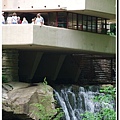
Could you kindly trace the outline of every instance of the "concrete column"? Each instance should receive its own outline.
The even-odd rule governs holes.
[[[33,78],[37,68],[42,57],[43,53],[41,52],[37,52],[33,65],[33,67],[32,67],[30,75],[28,79],[32,80],[32,78]]]
[[[58,62],[55,73],[53,79],[54,80],[56,80],[57,77],[61,67],[63,63],[66,56],[67,55],[61,55],[59,58]]]
[[[80,74],[81,72],[81,68],[79,67],[76,73],[76,76],[74,81],[77,82]]]
[[[3,49],[2,52],[2,75],[6,77],[8,81],[19,81],[18,70],[19,69],[18,64],[18,54],[19,56],[18,50]]]

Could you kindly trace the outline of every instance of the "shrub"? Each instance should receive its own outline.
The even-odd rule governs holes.
[[[104,103],[108,103],[108,104],[104,104],[104,105],[103,109],[102,107],[100,111],[96,113],[92,113],[87,111],[83,114],[80,114],[84,117],[83,118],[82,120],[89,120],[87,119],[92,120],[116,120],[116,113],[114,109],[108,107],[107,105],[110,104],[112,100],[113,101],[114,100],[115,102],[115,98],[116,94],[115,96],[116,92],[116,89],[114,87],[110,86],[108,86],[104,87],[106,86],[102,87],[101,86],[100,93],[104,93],[104,95],[100,95],[95,97],[94,100],[94,102],[100,102],[102,105],[103,101]]]

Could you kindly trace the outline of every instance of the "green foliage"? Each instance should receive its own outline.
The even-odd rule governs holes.
[[[48,84],[45,76],[43,83],[45,90],[46,93],[47,91],[47,84]]]
[[[101,113],[102,117],[103,115],[104,120],[116,120],[116,113],[113,109],[107,108],[102,108]]]
[[[42,104],[44,103],[39,104],[41,103],[35,103],[34,106],[39,110],[36,112],[35,113],[40,120],[51,120],[51,119],[55,114],[57,112],[56,108],[55,110],[46,110],[46,107]],[[44,102],[46,102],[47,98],[46,101],[44,98]]]
[[[112,101],[110,100],[115,100],[116,92],[116,88],[115,88],[111,86],[104,87],[106,86],[102,87],[101,86],[100,93],[104,93],[103,97],[102,95],[100,96],[96,96],[94,99],[94,101],[98,102],[96,101],[103,102],[104,100],[105,103],[109,103]]]
[[[110,26],[110,32],[107,32],[108,35],[112,36],[116,36],[116,24],[115,23],[111,23]]]
[[[114,34],[115,36],[116,34],[116,24],[115,23],[111,23],[110,26],[110,32]]]
[[[84,117],[83,118],[82,120],[101,120],[102,119],[102,115],[98,113],[93,113],[86,111],[88,112],[86,112],[83,114],[80,115]]]
[[[101,88],[100,92],[111,95],[114,99],[116,96],[116,88],[112,86],[110,86],[104,87],[106,86],[102,87]]]
[[[46,78],[45,76],[43,84],[46,86],[48,84],[46,80]]]
[[[63,113],[61,108],[56,108],[57,112],[57,113],[54,119],[51,120],[61,120],[59,119],[63,117],[64,113]]]
[[[37,108],[37,111],[34,111],[34,114],[41,120],[60,120],[61,117],[63,117],[63,113],[60,108],[51,109],[47,109],[46,106],[49,106],[51,103],[51,96],[44,96],[43,100],[42,98],[40,102],[40,103],[31,104]],[[47,83],[46,78],[45,76],[44,81],[43,83],[45,88],[45,92],[47,92],[48,88],[47,90]]]
[[[107,87],[105,86],[103,87],[101,87],[100,92],[105,94],[101,95],[99,95],[94,97],[93,101],[96,102],[103,103],[104,101],[104,107],[103,109],[102,107],[100,111],[96,113],[92,113],[87,111],[83,114],[80,114],[84,117],[83,118],[82,120],[89,120],[87,119],[92,120],[116,120],[116,112],[112,109],[107,107],[108,102],[110,104],[112,100],[116,100],[115,99],[116,88],[115,88],[111,86],[107,86]]]
[[[4,76],[2,76],[2,83],[7,83],[8,81],[6,77]]]

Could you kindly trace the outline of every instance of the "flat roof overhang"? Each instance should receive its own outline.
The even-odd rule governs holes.
[[[106,58],[114,58],[112,57],[116,58],[116,54],[112,54],[104,53],[104,54],[100,52],[95,52],[93,51],[89,52],[91,51],[80,50],[65,48],[53,47],[55,48],[48,46],[44,46],[36,45],[30,44],[32,45],[2,45],[2,49],[15,49],[13,50],[17,49],[15,50],[26,51],[34,51],[38,52],[36,51],[48,53],[64,54],[70,54],[79,55],[83,54],[94,55],[99,55]]]
[[[6,12],[19,12],[26,13],[30,13],[43,12],[52,12],[61,11],[65,11],[65,8],[61,8],[49,9],[48,8],[44,9],[32,9],[34,8],[28,9],[21,9],[17,8],[19,9],[4,9],[1,11]]]
[[[108,54],[115,55],[116,53],[116,38],[108,35],[99,34],[95,33],[86,32],[82,31],[72,30],[64,28],[61,28],[49,26],[45,26],[45,25],[41,27],[38,25],[31,25],[33,24],[24,25],[20,24],[16,25],[12,24],[13,25],[2,25],[2,48],[5,49],[10,49],[37,50],[43,51],[60,52],[79,53],[91,53]]]
[[[76,10],[67,10],[67,8],[61,8],[57,9],[59,8],[51,9],[34,9],[30,8],[32,9],[4,9],[1,11],[6,12],[15,12],[22,13],[20,12],[25,13],[31,13],[46,12],[56,12],[61,11],[70,12],[82,14],[94,16],[101,17],[109,19],[116,20],[116,14],[112,14],[103,12],[96,11],[84,9]]]

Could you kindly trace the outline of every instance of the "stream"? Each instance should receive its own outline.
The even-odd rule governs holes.
[[[84,113],[86,112],[84,111],[88,111],[93,113],[98,112],[103,106],[104,108],[103,104],[98,103],[100,102],[93,102],[93,98],[97,95],[101,94],[101,95],[104,93],[99,93],[99,91],[100,87],[98,86],[79,86],[81,87],[73,85],[69,86],[64,86],[64,84],[61,88],[61,86],[56,87],[55,91],[54,89],[55,97],[55,98],[58,102],[64,113],[64,117],[63,120],[82,120],[82,118],[81,114]],[[114,102],[107,105],[110,108],[114,109]]]

